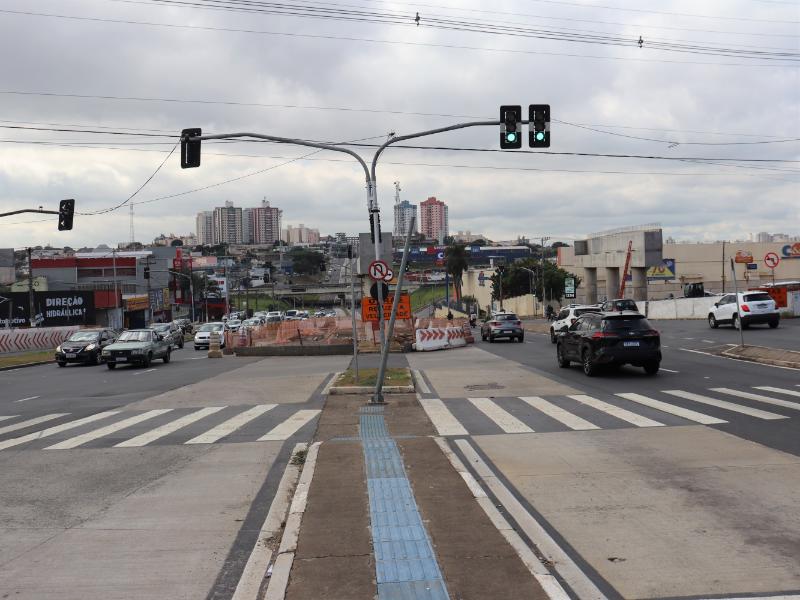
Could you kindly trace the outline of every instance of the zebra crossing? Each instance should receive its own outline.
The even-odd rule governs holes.
[[[450,436],[533,433],[537,432],[576,431],[638,427],[643,428],[700,424],[705,425],[722,425],[737,417],[768,421],[790,419],[800,408],[800,402],[787,400],[786,396],[800,398],[799,390],[767,386],[754,386],[747,390],[724,388],[710,388],[699,393],[676,389],[663,390],[644,393],[623,392],[611,394],[577,394],[544,397],[531,396],[480,398],[427,398],[420,395],[419,401],[440,436]]]
[[[186,409],[163,408],[137,412],[133,411],[111,410],[83,416],[71,413],[55,413],[32,417],[21,417],[14,415],[0,416],[0,451],[11,449],[69,450],[79,448],[139,448],[151,445],[205,445],[219,443],[269,441],[284,441],[304,431],[310,438],[314,423],[321,411],[317,409],[300,408],[294,405],[261,404],[253,406],[216,406]]]

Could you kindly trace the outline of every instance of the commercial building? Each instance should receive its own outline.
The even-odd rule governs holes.
[[[438,200],[434,197],[430,197],[420,204],[420,232],[424,235],[425,239],[432,240],[436,240],[442,242],[448,235],[449,227],[448,206],[443,202]]]

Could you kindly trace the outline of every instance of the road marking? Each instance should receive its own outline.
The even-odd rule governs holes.
[[[8,415],[6,416],[0,416],[0,421],[16,418],[19,415]]]
[[[291,436],[320,413],[320,410],[300,410],[268,432],[257,440],[259,441],[282,441],[287,439]]]
[[[679,373],[679,371],[675,370],[668,369],[663,367],[660,367],[660,370],[672,373]]]
[[[140,375],[151,372],[155,371],[157,369],[152,368],[144,371],[140,371],[133,374],[136,375]]]
[[[797,397],[800,397],[800,392],[792,390],[788,390],[781,388],[774,387],[768,386],[754,386],[754,389],[758,389],[760,390],[785,394]]]
[[[428,394],[432,393],[429,387],[425,381],[420,371],[418,370],[413,370],[412,372],[417,385],[423,393]]]
[[[47,450],[54,450],[69,449],[77,447],[91,441],[152,418],[171,411],[172,409],[155,409],[123,420],[95,430],[74,437],[45,448]]]
[[[119,411],[106,411],[53,427],[40,431],[31,433],[24,436],[0,442],[0,450],[1,450],[34,440],[46,437],[81,426],[85,424],[105,418],[119,413]]]
[[[20,399],[15,401],[15,403],[19,403],[22,402],[39,398],[41,396],[30,396],[32,397],[28,397]]]
[[[540,411],[570,428],[574,430],[584,430],[599,429],[599,427],[586,420],[567,411],[562,408],[555,405],[540,397],[520,397],[520,399]]]
[[[726,423],[727,421],[667,403],[650,398],[646,396],[635,393],[617,393],[615,395],[640,404],[693,421],[706,425]]]
[[[467,398],[470,402],[490,419],[494,422],[506,433],[532,433],[535,431],[526,425],[521,421],[499,406],[489,398]]]
[[[663,426],[664,424],[621,408],[586,395],[569,395],[568,397],[601,411],[639,427],[644,427]]]
[[[747,363],[756,366],[762,366],[771,368],[775,368],[794,371],[798,371],[797,367],[791,367],[762,363],[758,363],[729,356],[723,356],[709,353],[709,352],[699,350],[695,350],[681,347],[679,350],[721,359],[734,360]],[[731,347],[737,346],[734,344],[722,344]]]
[[[766,420],[786,419],[786,416],[740,405],[723,400],[721,400],[681,390],[662,390],[663,393],[717,407]]]
[[[717,392],[752,400],[792,409],[800,410],[800,404],[788,401],[776,399],[762,395],[745,392],[728,388],[713,388],[710,390]]]
[[[203,356],[199,357],[194,357],[189,360],[198,360],[205,359],[208,357],[206,356]]]
[[[702,339],[701,341],[705,343],[714,343],[716,342],[712,340]]]
[[[208,444],[213,443],[226,436],[232,433],[257,417],[277,406],[276,404],[266,404],[255,406],[233,417],[202,434],[185,442],[185,444]]]
[[[4,434],[38,424],[61,417],[69,415],[69,413],[57,413],[42,416],[30,419],[0,428],[0,434]]]
[[[419,399],[420,403],[439,434],[443,436],[449,436],[468,435],[468,432],[454,416],[440,399],[436,398],[430,398],[428,399]]]
[[[685,337],[681,339],[688,340],[693,340],[696,338],[690,337]]]
[[[150,431],[116,444],[114,447],[138,447],[146,445],[152,442],[178,430],[205,417],[215,413],[226,407],[212,407],[214,406],[201,409],[156,428]]]
[[[326,396],[330,394],[330,389],[338,378],[343,372],[335,372],[330,379],[323,389],[321,393],[322,396]]]

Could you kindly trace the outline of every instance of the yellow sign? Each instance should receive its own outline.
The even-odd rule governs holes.
[[[148,296],[144,295],[145,296],[135,296],[129,297],[124,299],[126,306],[126,311],[134,311],[143,310],[147,309],[149,304],[148,300]]]
[[[735,263],[741,263],[748,264],[754,262],[754,257],[750,251],[740,250],[736,252],[734,260]]]
[[[362,314],[362,321],[378,322],[379,317],[378,308],[378,301],[370,297],[364,297],[361,304]],[[406,293],[402,293],[399,299],[396,319],[412,319],[411,309],[410,296]],[[384,302],[383,312],[384,320],[390,319],[393,300],[393,295],[390,295]]]

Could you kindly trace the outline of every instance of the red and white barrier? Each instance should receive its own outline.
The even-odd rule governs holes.
[[[467,335],[462,327],[447,327],[441,328],[416,329],[416,339],[415,350],[422,351],[436,350],[454,347],[463,346],[467,345]]]
[[[30,350],[39,350],[53,349],[65,340],[73,333],[81,329],[76,326],[38,328],[22,329],[0,330],[0,353],[24,352]]]

